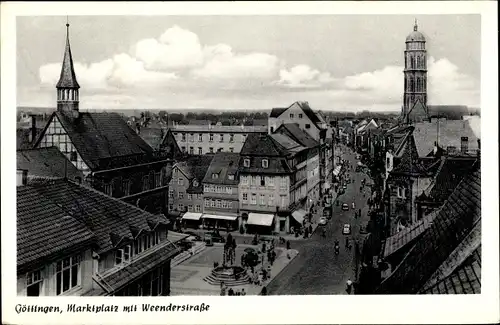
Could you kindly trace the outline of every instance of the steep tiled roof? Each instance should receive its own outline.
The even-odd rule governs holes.
[[[477,137],[470,125],[471,122],[467,120],[439,120],[439,135],[438,132],[438,121],[417,123],[414,124],[415,129],[413,133],[415,138],[419,156],[425,156],[431,152],[434,148],[434,143],[438,141],[439,146],[445,149],[449,146],[455,147],[460,151],[461,143],[461,137],[468,137],[468,144],[469,150],[474,150],[478,148]]]
[[[463,177],[469,173],[477,159],[475,158],[443,157],[442,165],[439,169],[428,188],[424,191],[426,196],[438,202],[443,202],[451,193],[463,178]]]
[[[273,118],[277,118],[278,117],[289,108],[272,108],[271,112],[269,116],[269,117]]]
[[[270,135],[276,143],[282,147],[283,151],[285,151],[292,155],[306,149],[308,148],[302,146],[296,142],[286,135],[284,134],[279,133],[275,133]]]
[[[80,113],[79,117],[75,119],[60,112],[55,112],[53,117],[57,116],[80,155],[87,165],[94,171],[99,169],[99,159],[112,157],[138,154],[151,153],[153,150],[148,144],[129,127],[119,114],[115,113]]]
[[[475,164],[475,170],[464,178],[440,209],[430,228],[426,231],[390,276],[383,281],[377,290],[378,294],[413,294],[421,290],[436,271],[443,264],[470,233],[481,218],[481,186],[480,182],[481,176],[479,162]]]
[[[17,151],[17,160],[16,158],[17,169],[28,170],[28,176],[49,177],[55,177],[64,178],[65,176],[69,179],[74,180],[79,176],[82,181],[84,178],[82,172],[77,169],[56,147],[50,147],[46,148],[41,148]]]
[[[48,202],[59,207],[68,215],[77,220],[95,234],[97,243],[99,248],[99,252],[104,252],[113,248],[113,243],[112,238],[125,239],[133,239],[133,232],[138,229],[147,231],[151,231],[151,227],[159,223],[168,223],[167,219],[160,215],[154,215],[122,201],[103,194],[90,188],[80,186],[70,182],[62,180],[57,180],[42,186],[30,187],[35,198],[35,202]],[[32,218],[35,222],[39,221],[39,214],[33,209],[27,212],[25,216],[27,219]],[[68,230],[61,227],[60,232],[65,232]]]
[[[243,157],[243,155],[252,156],[269,156],[267,157],[276,156],[280,156],[283,154],[276,145],[273,139],[267,134],[262,135],[256,134],[249,134],[240,152]]]
[[[404,148],[400,151],[402,151],[401,159],[399,163],[395,166],[391,173],[400,173],[416,175],[425,173],[426,169],[424,165],[419,161],[414,138],[411,136],[409,136],[407,142],[406,140],[404,144]]]
[[[17,272],[20,273],[34,269],[44,264],[49,260],[60,257],[61,253],[69,253],[73,250],[77,250],[90,245],[95,241],[93,233],[81,222],[72,216],[60,205],[44,195],[45,189],[29,186],[17,187]]]
[[[230,185],[238,185],[238,174],[239,154],[235,153],[221,152],[217,152],[214,156],[211,162],[203,180],[203,183],[215,184]],[[219,176],[215,179],[211,178],[213,174],[217,174]],[[233,180],[229,179],[228,175],[233,175]]]
[[[309,148],[317,147],[320,144],[305,131],[301,129],[297,123],[288,123],[286,124],[282,124],[274,133],[281,133],[285,134],[302,146]]]
[[[177,162],[175,166],[182,170],[184,174],[189,180],[189,186],[187,190],[188,193],[203,193],[203,187],[202,182],[214,156],[212,155],[193,155],[185,157],[182,161]],[[198,186],[195,187],[193,181],[195,178],[198,182]]]
[[[241,156],[239,164],[241,172],[270,174],[271,173],[290,173],[290,168],[285,160],[286,152],[273,140],[271,136],[266,134],[264,135],[251,134],[247,137],[240,154]],[[268,168],[262,168],[262,159],[267,159],[269,164]],[[250,158],[250,167],[244,167],[244,159]]]

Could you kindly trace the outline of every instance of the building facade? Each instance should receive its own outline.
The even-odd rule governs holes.
[[[210,124],[206,125],[184,125],[174,124],[170,130],[178,146],[183,153],[190,155],[199,155],[212,154],[219,152],[239,153],[248,135],[252,134],[267,133],[267,126],[232,126],[214,125]]]
[[[214,155],[203,180],[203,199],[204,203],[203,208],[203,227],[207,229],[212,229],[237,230],[241,226],[239,215],[239,197],[238,193],[239,175],[238,171],[239,165],[239,154],[235,153],[219,152]]]

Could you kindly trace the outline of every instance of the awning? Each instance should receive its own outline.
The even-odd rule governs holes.
[[[251,213],[250,213],[249,213],[248,217],[247,224],[252,225],[267,226],[271,226],[273,222],[274,218],[274,215],[272,214]]]
[[[202,218],[202,213],[186,212],[182,217],[182,219],[189,220],[200,220],[201,216]]]
[[[303,221],[306,215],[307,214],[305,210],[299,209],[292,213],[292,217],[299,223],[302,224]]]
[[[233,221],[237,219],[237,216],[231,216],[217,215],[207,214],[203,214],[202,218],[207,219],[211,219],[226,220]]]
[[[339,175],[341,168],[341,166],[338,166],[338,168],[337,166],[333,172],[334,175],[337,176]]]

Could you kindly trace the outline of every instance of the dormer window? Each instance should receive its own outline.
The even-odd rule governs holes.
[[[228,177],[229,180],[234,180],[235,179],[234,174],[229,174]]]
[[[262,167],[264,168],[268,168],[269,164],[269,161],[267,159],[263,159],[262,162]]]
[[[220,176],[216,173],[212,173],[212,179],[218,179],[218,176]]]
[[[250,167],[250,159],[244,159],[244,167]]]

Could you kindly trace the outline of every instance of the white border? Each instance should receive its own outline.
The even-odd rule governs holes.
[[[180,3],[84,3],[80,2],[64,3],[1,3],[1,66],[2,80],[1,87],[2,177],[2,322],[20,324],[93,324],[180,323],[184,324],[251,323],[450,323],[484,323],[499,321],[498,248],[498,127],[498,85],[497,1],[396,2],[304,2]],[[319,296],[241,297],[233,299],[225,297],[173,297],[140,299],[139,304],[149,302],[157,304],[182,303],[207,303],[211,305],[209,313],[170,313],[90,314],[15,314],[14,307],[16,303],[65,305],[70,302],[126,305],[139,301],[135,298],[52,298],[24,299],[16,297],[15,267],[15,219],[15,157],[14,126],[16,107],[16,49],[15,16],[60,15],[248,15],[361,14],[416,14],[481,14],[482,47],[481,52],[481,67],[482,167],[485,172],[482,178],[482,236],[482,295],[471,296]]]

